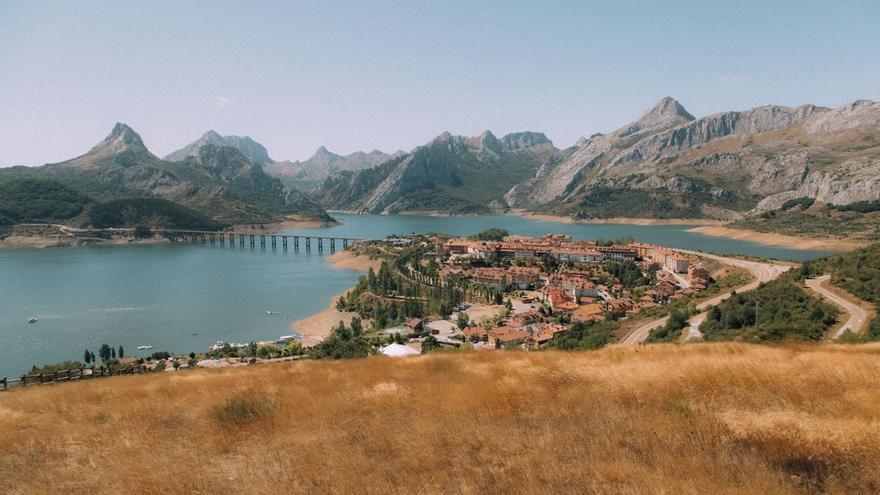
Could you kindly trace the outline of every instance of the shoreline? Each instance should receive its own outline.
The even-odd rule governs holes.
[[[684,225],[707,226],[720,226],[729,223],[723,220],[705,219],[661,219],[626,217],[617,217],[586,219],[577,219],[565,216],[537,213],[521,210],[514,209],[506,213],[509,215],[543,221],[566,224],[622,224],[642,226],[663,225]]]
[[[319,312],[295,321],[291,325],[291,329],[302,336],[302,344],[307,347],[311,347],[321,342],[329,336],[333,327],[342,321],[348,326],[356,313],[337,311],[336,305],[340,297],[348,293],[351,289],[347,289],[341,293],[335,295],[329,305]],[[365,255],[356,255],[348,251],[341,251],[329,256],[328,261],[334,268],[355,270],[366,272],[371,268],[376,269],[381,265],[382,259],[371,259]]]
[[[775,233],[768,233],[742,229],[737,229],[720,225],[707,225],[688,229],[688,232],[693,232],[709,236],[756,242],[762,244],[794,249],[805,250],[846,251],[860,248],[870,244],[866,241],[853,241],[829,238],[807,238]]]

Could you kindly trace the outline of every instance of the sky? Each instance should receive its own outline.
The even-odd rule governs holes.
[[[359,150],[410,150],[445,131],[474,136],[489,128],[497,135],[524,130],[542,131],[560,147],[571,146],[579,137],[612,130],[630,121],[666,95],[675,97],[695,116],[768,104],[837,106],[859,98],[880,99],[880,8],[876,1],[679,1],[659,2],[519,1],[205,2],[185,1],[115,2],[23,1],[0,0],[0,166],[50,164],[80,155],[106,136],[117,121],[127,123],[141,135],[149,149],[160,157],[187,144],[211,128],[223,134],[248,135],[266,146],[275,160],[308,158],[321,144],[342,155]]]

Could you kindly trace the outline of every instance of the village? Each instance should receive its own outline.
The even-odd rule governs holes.
[[[545,347],[556,335],[563,335],[576,323],[592,323],[625,319],[646,310],[691,297],[706,289],[713,281],[709,271],[699,259],[662,246],[635,242],[611,243],[572,240],[569,235],[547,234],[537,238],[507,236],[497,241],[419,236],[392,239],[382,242],[397,249],[408,249],[421,244],[426,250],[418,267],[431,264],[437,270],[428,276],[424,270],[409,268],[409,276],[424,284],[445,287],[467,287],[471,293],[492,295],[485,304],[475,300],[455,306],[446,318],[430,317],[409,319],[399,326],[386,329],[386,333],[400,332],[422,342],[427,334],[441,346],[459,347],[465,342],[478,349],[520,348],[531,349]]]

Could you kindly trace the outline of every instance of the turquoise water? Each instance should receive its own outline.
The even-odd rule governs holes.
[[[138,345],[153,345],[155,351],[200,352],[218,340],[235,341],[268,340],[291,333],[291,322],[326,308],[333,296],[355,283],[360,272],[335,269],[325,260],[330,251],[307,253],[281,250],[244,247],[175,245],[0,250],[0,375],[17,376],[35,364],[81,359],[85,348],[96,352],[101,343],[124,347],[129,355],[139,354]],[[648,226],[560,224],[508,216],[455,217],[378,216],[336,215],[344,224],[325,229],[291,229],[285,233],[374,238],[416,232],[445,232],[464,236],[492,227],[503,227],[516,234],[536,235],[548,232],[565,232],[577,239],[614,238],[631,234],[636,240],[723,253],[734,253],[800,260],[827,254],[815,251],[800,251],[716,238],[686,232],[687,226]],[[36,324],[27,324],[30,315],[40,318]]]

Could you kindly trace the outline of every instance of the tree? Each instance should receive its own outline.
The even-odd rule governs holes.
[[[116,359],[116,352],[115,348],[112,348],[111,346],[110,351],[111,357],[112,359]]]
[[[124,349],[122,345],[120,345],[117,353],[119,359],[125,358],[124,357]]]
[[[358,316],[353,317],[350,325],[351,329],[352,335],[356,337],[361,335],[363,330],[362,321]]]
[[[486,241],[502,241],[505,237],[509,236],[509,232],[507,230],[499,228],[490,228],[485,230],[470,237],[471,240]]]
[[[91,354],[89,350],[85,350],[84,353],[84,361],[86,364],[90,364],[91,362]]]
[[[102,344],[99,349],[99,353],[98,353],[102,360],[102,361],[106,361],[111,358],[111,348],[110,346],[106,344]]]
[[[153,236],[153,234],[150,228],[144,225],[139,225],[134,228],[133,233],[133,237],[140,239],[149,238]]]
[[[457,325],[459,329],[463,330],[469,325],[470,319],[468,314],[464,312],[459,312],[457,318]]]
[[[430,352],[439,348],[440,348],[439,341],[432,335],[428,335],[422,343],[422,352],[425,353]]]

